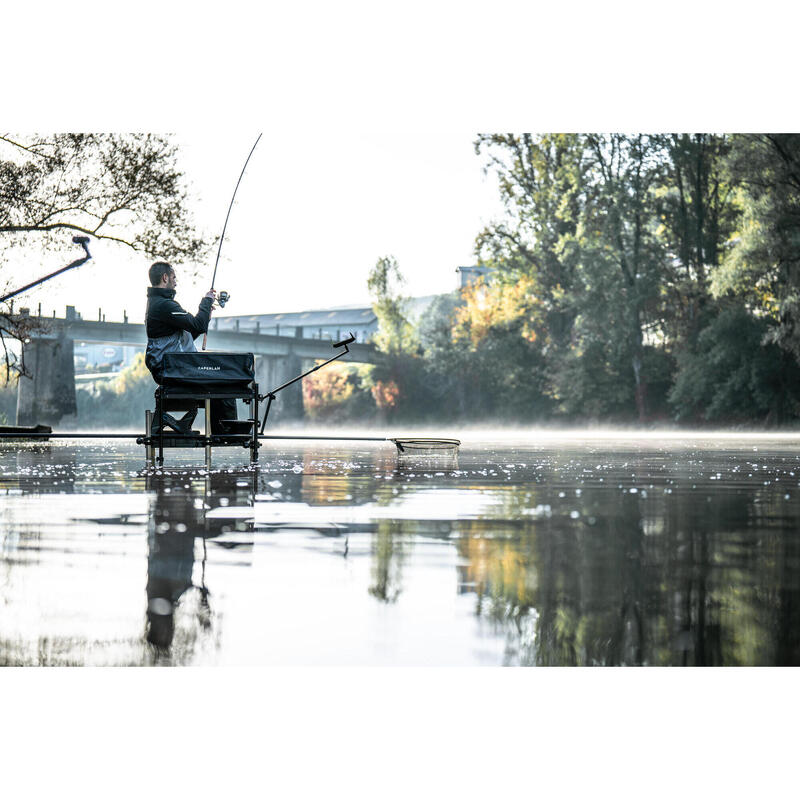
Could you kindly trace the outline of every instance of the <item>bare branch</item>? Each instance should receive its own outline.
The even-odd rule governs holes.
[[[30,153],[38,157],[46,159],[53,159],[53,157],[49,155],[41,153],[35,150],[4,136],[0,136],[0,141],[4,141],[13,146]]]

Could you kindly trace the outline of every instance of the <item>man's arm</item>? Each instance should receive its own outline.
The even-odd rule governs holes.
[[[207,295],[201,300],[196,316],[192,315],[173,300],[167,301],[163,307],[163,312],[159,315],[162,322],[172,327],[188,331],[194,339],[207,331],[209,323],[213,299]]]

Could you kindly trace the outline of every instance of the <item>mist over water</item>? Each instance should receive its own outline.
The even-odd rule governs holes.
[[[255,470],[239,448],[214,451],[214,470],[205,471],[201,451],[167,450],[165,469],[146,472],[143,448],[120,440],[55,441],[47,445],[0,443],[0,665],[350,664],[355,665],[760,665],[800,663],[800,435],[620,431],[394,430],[385,434],[458,436],[463,440],[457,458],[402,456],[390,442],[267,441]],[[367,431],[327,430],[331,435],[376,435]],[[312,429],[285,432],[313,436]]]

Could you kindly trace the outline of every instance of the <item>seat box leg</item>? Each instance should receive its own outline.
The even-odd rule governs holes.
[[[159,466],[163,466],[164,460],[163,425],[159,425],[158,430],[158,455],[157,462]],[[163,399],[160,392],[158,392],[156,406],[156,418],[160,423],[163,419]]]
[[[250,460],[251,464],[257,463],[258,459],[258,388],[256,384],[251,403],[253,422],[252,438],[250,448]]]
[[[150,444],[146,446],[146,462],[150,467],[154,467],[155,457],[155,450],[152,444],[152,430],[153,413],[149,409],[145,411],[145,427],[146,425],[145,435],[151,442]]]
[[[205,430],[206,440],[205,453],[206,467],[209,471],[211,468],[211,446],[210,442],[211,430],[210,400],[206,398],[205,403]]]

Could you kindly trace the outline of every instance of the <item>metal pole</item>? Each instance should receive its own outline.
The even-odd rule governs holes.
[[[92,258],[88,248],[89,237],[76,237],[72,239],[74,243],[81,244],[86,254],[84,258],[74,261],[68,265],[28,284],[18,289],[4,295],[0,298],[0,302],[8,300],[60,274],[69,270],[80,266]]]
[[[146,446],[146,461],[150,467],[154,467],[155,453],[152,443],[152,427],[153,412],[148,409],[145,411],[146,435],[150,440],[152,444]]]
[[[211,470],[211,443],[210,445],[211,426],[210,399],[205,399],[205,433],[206,437],[205,456],[207,470]]]

